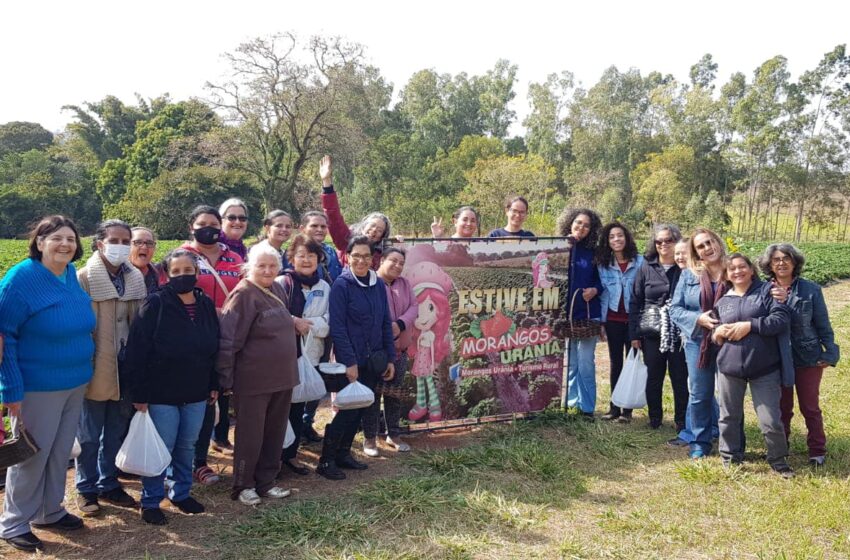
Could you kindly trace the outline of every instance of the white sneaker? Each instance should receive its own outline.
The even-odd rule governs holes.
[[[380,455],[377,446],[376,441],[373,437],[372,439],[364,439],[363,450],[366,455],[370,457],[379,457]]]
[[[386,443],[390,446],[394,448],[399,452],[408,452],[412,449],[410,445],[399,438],[394,439],[387,435],[386,439]]]
[[[257,505],[261,503],[261,499],[254,488],[249,489],[245,489],[241,491],[238,497],[240,502],[246,505]]]
[[[270,498],[279,499],[284,498],[289,496],[291,492],[290,490],[275,486],[270,489],[264,496]]]

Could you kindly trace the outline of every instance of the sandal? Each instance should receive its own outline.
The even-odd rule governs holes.
[[[192,475],[196,481],[203,485],[211,485],[220,481],[220,477],[207,465],[203,465],[203,466],[196,468]]]

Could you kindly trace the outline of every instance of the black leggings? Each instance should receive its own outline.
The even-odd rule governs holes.
[[[660,424],[663,418],[662,395],[665,373],[669,372],[674,398],[674,419],[677,426],[684,426],[689,395],[687,363],[682,349],[672,352],[660,352],[660,338],[644,338],[641,343],[648,374],[646,389],[646,394],[649,418],[651,422]]]
[[[610,378],[611,392],[613,393],[620,376],[624,364],[624,360],[631,347],[631,342],[629,338],[628,323],[614,322],[606,322],[605,325],[610,364]],[[610,402],[610,411],[619,414],[631,415],[632,409],[621,409]]]

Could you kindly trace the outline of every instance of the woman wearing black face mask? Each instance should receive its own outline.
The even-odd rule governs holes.
[[[239,282],[241,275],[242,258],[222,242],[221,216],[215,208],[205,205],[200,205],[193,210],[190,216],[189,223],[192,240],[180,247],[191,251],[199,257],[199,263],[198,287],[202,289],[206,295],[212,299],[217,310],[221,309],[227,296]]]
[[[177,249],[166,256],[162,267],[168,278],[168,283],[159,291],[148,296],[131,328],[127,351],[127,368],[132,400],[137,411],[149,414],[172,457],[169,496],[172,503],[186,514],[202,513],[205,508],[190,496],[196,442],[201,429],[208,403],[214,402],[218,395],[217,374],[214,367],[218,351],[219,329],[218,317],[213,303],[196,284],[199,272],[198,259],[194,253],[185,249]],[[161,525],[167,522],[158,505],[165,496],[165,471],[158,476],[142,478],[141,516],[148,523]]]
[[[235,252],[222,242],[221,216],[216,208],[206,205],[200,205],[193,210],[189,218],[190,234],[193,240],[180,247],[194,253],[198,258],[199,271],[197,285],[213,302],[219,313],[227,297],[240,281],[243,259]],[[196,448],[194,479],[205,485],[213,484],[219,481],[219,477],[207,464],[211,436],[215,439],[214,450],[232,452],[234,446],[228,441],[229,427],[229,412],[230,404],[228,395],[220,395],[218,399],[219,414],[219,424],[215,426],[215,406],[208,407]]]

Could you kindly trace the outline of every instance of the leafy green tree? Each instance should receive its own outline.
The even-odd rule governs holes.
[[[143,188],[132,189],[117,203],[109,207],[109,216],[124,219],[129,223],[151,227],[161,238],[176,239],[185,239],[188,233],[188,215],[192,208],[199,204],[209,204],[217,207],[219,203],[232,196],[240,197],[248,203],[250,216],[261,216],[259,197],[251,177],[238,171],[205,166],[191,166],[161,172]]]
[[[132,144],[125,147],[123,157],[109,160],[105,163],[97,179],[97,192],[106,205],[116,204],[129,191],[135,189],[144,189],[161,171],[171,142],[178,139],[201,135],[220,127],[220,121],[210,107],[199,101],[185,101],[166,105],[155,116],[147,120],[139,121],[136,128],[136,139]]]
[[[14,121],[3,124],[0,124],[0,157],[4,156],[5,154],[27,152],[31,150],[44,150],[52,144],[53,140],[53,134],[37,123],[18,121]]]
[[[466,173],[467,185],[461,195],[461,200],[476,207],[482,215],[482,230],[502,226],[504,219],[503,205],[507,197],[514,194],[526,197],[531,203],[530,214],[541,213],[543,207],[538,207],[534,201],[542,201],[547,194],[551,194],[551,185],[554,180],[554,169],[539,156],[532,154],[524,157],[503,155],[477,160],[473,168]]]
[[[645,212],[648,219],[654,223],[679,221],[683,208],[687,205],[689,186],[693,183],[694,155],[693,149],[688,146],[674,145],[657,154],[650,154],[646,161],[638,165],[631,175],[631,179],[637,203]]]
[[[63,110],[72,111],[76,121],[67,126],[68,131],[82,140],[98,158],[101,164],[109,160],[122,157],[124,149],[136,141],[136,126],[138,122],[150,119],[171,102],[167,94],[147,101],[137,94],[137,106],[125,105],[119,98],[110,95],[97,102],[86,102],[82,106],[72,105],[63,106]]]

